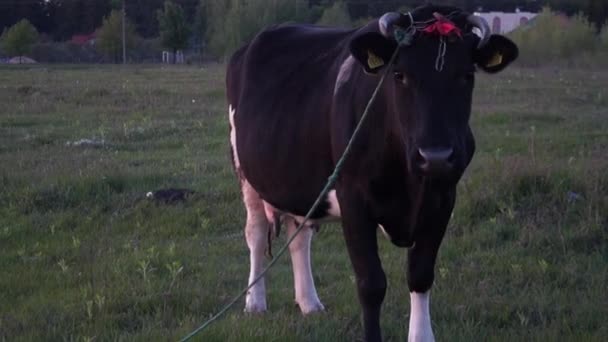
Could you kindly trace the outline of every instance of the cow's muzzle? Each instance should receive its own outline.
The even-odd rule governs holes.
[[[419,148],[417,157],[415,159],[414,165],[423,176],[438,178],[449,175],[454,167],[454,152],[453,148],[429,148],[427,149]]]

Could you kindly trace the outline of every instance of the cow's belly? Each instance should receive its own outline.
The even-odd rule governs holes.
[[[316,225],[337,220],[341,217],[340,206],[336,194],[336,190],[331,189],[325,197],[321,205],[325,209],[313,218],[306,222],[310,225]],[[285,215],[293,217],[297,223],[303,222],[306,215],[302,215],[276,207],[268,202],[264,201],[264,207],[267,218],[272,222],[276,213],[279,216]]]
[[[264,125],[262,120],[245,120],[238,116],[250,114],[241,112],[231,106],[229,106],[229,116],[231,128],[230,139],[234,164],[238,171],[256,191],[264,201],[281,212],[290,214],[297,218],[305,216],[324,187],[333,169],[329,140],[320,132],[296,125]],[[326,195],[318,209],[311,216],[316,219],[335,217],[341,216],[335,190]]]

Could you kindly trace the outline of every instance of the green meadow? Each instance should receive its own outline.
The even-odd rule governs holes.
[[[247,284],[249,255],[243,234],[245,214],[229,157],[227,108],[224,87],[224,66],[210,64],[203,67],[119,66],[68,66],[0,67],[0,341],[177,341],[214,314]],[[439,256],[430,307],[437,341],[604,341],[608,333],[608,75],[608,71],[545,67],[538,69],[513,68],[497,76],[478,75],[471,123],[477,139],[477,154],[459,186],[459,199]],[[323,226],[313,240],[313,270],[319,295],[328,310],[323,313],[303,318],[293,300],[293,283],[289,255],[285,255],[267,277],[269,312],[260,316],[243,314],[244,299],[194,341],[354,341],[362,335],[353,274],[338,224]],[[406,341],[410,300],[405,277],[406,251],[391,245],[380,233],[381,253],[389,284],[381,318],[385,341]],[[171,187],[197,191],[187,202],[169,205],[145,199],[146,192]],[[275,252],[285,240],[284,233],[274,243]]]

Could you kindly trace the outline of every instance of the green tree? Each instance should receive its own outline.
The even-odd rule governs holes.
[[[114,63],[118,63],[121,59],[122,53],[122,11],[113,10],[108,17],[105,18],[101,27],[98,32],[96,45],[99,51],[103,53],[111,59]],[[125,35],[126,45],[127,47],[132,46],[136,37],[133,25],[126,19]]]
[[[246,42],[253,38],[258,32],[269,25],[290,22],[308,23],[316,21],[320,16],[319,6],[308,7],[307,0],[288,0],[254,1],[233,0],[229,1],[219,0],[207,0],[207,16],[208,20],[207,43],[210,51],[217,57],[227,57]]]
[[[159,10],[157,13],[158,17],[161,41],[162,45],[166,48],[171,49],[174,54],[179,50],[181,50],[187,47],[189,36],[191,31],[189,26],[188,26],[181,6],[177,5],[170,1],[166,1],[164,4],[164,11]]]
[[[206,16],[208,24],[206,31],[205,41],[208,48],[215,56],[220,57],[224,56],[226,44],[225,39],[226,34],[224,30],[225,23],[224,19],[227,15],[230,9],[229,5],[231,1],[215,0],[206,0]]]
[[[205,45],[205,40],[209,26],[209,4],[207,0],[200,0],[196,8],[194,19],[193,30],[193,36],[195,44],[200,53],[204,49]]]
[[[317,24],[322,25],[328,26],[347,27],[352,27],[352,21],[347,8],[346,4],[342,1],[337,1],[330,7],[326,9]]]
[[[31,51],[32,46],[38,39],[38,33],[35,27],[26,19],[23,19],[3,32],[1,39],[3,49],[8,55],[15,56],[19,56],[21,61],[21,57]]]
[[[608,2],[605,0],[587,0],[587,6],[585,11],[588,16],[590,21],[594,24],[598,31],[601,29],[601,26],[608,17]]]

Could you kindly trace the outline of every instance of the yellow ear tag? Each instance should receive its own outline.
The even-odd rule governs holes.
[[[487,68],[489,68],[497,66],[503,63],[503,56],[502,54],[497,52],[492,58],[486,65]]]
[[[368,50],[368,65],[370,69],[375,69],[384,65],[385,64],[383,60],[372,52]]]

